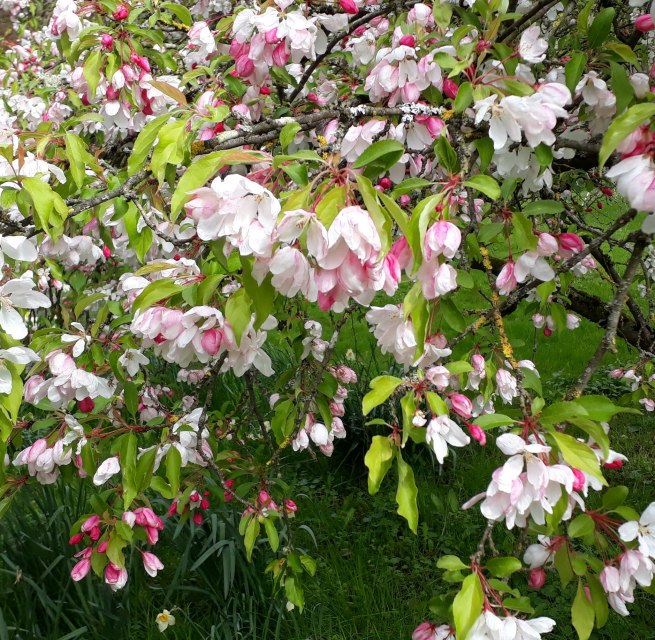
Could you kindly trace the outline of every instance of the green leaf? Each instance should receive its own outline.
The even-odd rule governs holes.
[[[555,552],[554,559],[554,565],[559,575],[562,586],[566,586],[572,579],[574,574],[572,567],[570,552],[568,544],[564,544]]]
[[[587,575],[587,581],[592,599],[592,605],[594,609],[596,621],[596,628],[602,628],[608,620],[609,610],[607,596],[598,578],[592,575]]]
[[[594,608],[587,596],[581,580],[579,580],[578,585],[577,592],[571,609],[572,623],[577,633],[579,640],[588,640],[593,629],[595,615]]]
[[[447,138],[442,134],[436,141],[434,147],[438,162],[446,171],[449,175],[453,175],[459,173],[461,166],[456,153]]]
[[[602,495],[602,508],[607,511],[615,509],[624,503],[629,493],[627,486],[619,485],[610,488]]]
[[[529,597],[524,596],[522,597],[510,598],[506,598],[503,602],[503,606],[507,608],[512,610],[517,611],[528,614],[534,613],[534,609],[531,604]]]
[[[474,144],[480,158],[480,170],[483,171],[487,169],[492,160],[494,152],[494,146],[491,138],[485,137],[474,140]]]
[[[125,558],[122,550],[126,545],[126,541],[119,535],[112,533],[109,538],[109,542],[106,550],[106,554],[109,561],[121,568],[125,568]]]
[[[508,426],[515,423],[515,420],[503,414],[484,414],[474,419],[473,421],[476,425],[485,430],[503,426]]]
[[[452,555],[441,556],[437,562],[437,566],[438,568],[450,571],[457,571],[466,570],[470,567],[464,563],[459,557]]]
[[[602,421],[606,422],[619,413],[624,412],[634,413],[638,414],[638,411],[630,408],[617,406],[604,396],[596,395],[588,395],[577,398],[575,402],[583,407],[587,412],[588,417],[593,420],[601,422]]]
[[[470,187],[482,193],[492,200],[499,200],[501,193],[500,188],[496,180],[489,176],[481,174],[473,176],[464,182],[464,186]]]
[[[366,167],[364,175],[370,179],[372,179],[385,172],[394,165],[398,161],[405,151],[404,146],[399,142],[395,140],[379,140],[368,147],[357,159],[353,164],[353,168],[359,168]]]
[[[546,424],[556,424],[568,421],[572,418],[581,417],[589,417],[585,408],[574,402],[557,402],[547,407],[541,412],[540,421]]]
[[[385,436],[374,436],[370,448],[366,454],[364,462],[369,471],[368,480],[368,489],[370,494],[373,495],[377,493],[384,478],[391,466],[393,458],[393,444],[389,438]]]
[[[392,218],[382,210],[378,200],[378,192],[367,178],[363,176],[356,176],[357,183],[361,194],[364,200],[364,204],[377,230],[381,240],[381,248],[383,253],[387,253],[391,247],[392,239]]]
[[[147,308],[151,306],[156,302],[162,301],[182,291],[184,286],[176,283],[171,279],[160,279],[151,283],[141,292],[132,305],[133,314],[138,310]]]
[[[37,228],[42,229],[56,240],[63,230],[63,222],[66,218],[68,213],[68,207],[63,199],[60,195],[53,191],[49,184],[38,178],[32,177],[26,177],[21,179],[22,186],[28,193],[32,201],[35,213],[34,217]]]
[[[193,19],[190,12],[187,8],[182,5],[170,2],[166,2],[161,5],[162,8],[166,9],[175,15],[185,26],[190,27],[193,23]]]
[[[398,505],[397,513],[407,520],[410,530],[415,534],[417,533],[418,521],[418,511],[417,500],[418,490],[416,485],[413,471],[410,465],[404,461],[399,450],[397,450],[397,460],[398,482],[396,497]]]
[[[487,560],[486,567],[491,574],[497,577],[506,577],[522,569],[521,561],[515,557],[497,557]]]
[[[86,178],[85,169],[85,164],[95,164],[95,158],[88,152],[85,144],[79,136],[69,131],[65,131],[65,144],[66,156],[69,161],[71,174],[75,183],[78,187],[82,186]]]
[[[587,34],[589,25],[589,19],[591,14],[591,10],[597,2],[597,0],[587,0],[587,2],[583,8],[579,13],[577,21],[578,31],[583,34]]]
[[[599,155],[599,166],[602,167],[618,145],[621,142],[633,131],[651,119],[655,114],[655,103],[642,103],[634,105],[613,121],[605,134]]]
[[[264,525],[269,543],[270,546],[273,552],[277,551],[279,547],[279,536],[277,530],[273,521],[269,518],[264,518]]]
[[[453,604],[453,616],[458,640],[465,640],[474,623],[481,613],[484,600],[484,596],[478,573],[472,573],[465,578],[462,584],[462,588],[455,597]]]
[[[138,486],[136,474],[137,438],[133,431],[127,435],[126,444],[122,452],[120,461],[122,473],[122,481],[124,492],[123,496],[124,504],[124,508],[128,510],[138,491]]]
[[[372,409],[383,403],[389,398],[399,385],[403,383],[402,379],[391,376],[385,375],[374,378],[370,383],[371,390],[364,396],[362,404],[363,408],[363,415],[368,415]]]
[[[588,43],[591,48],[594,49],[601,46],[607,39],[610,33],[615,13],[615,9],[610,7],[601,10],[596,16],[588,32]]]
[[[559,202],[552,200],[538,200],[536,201],[532,201],[527,203],[523,206],[522,213],[527,216],[538,215],[538,214],[553,215],[564,211],[564,206]]]
[[[173,492],[177,494],[180,487],[180,471],[182,462],[181,455],[177,447],[171,445],[166,456],[166,476]]]
[[[541,142],[534,150],[536,157],[541,167],[545,168],[549,167],[553,160],[553,151],[551,147]]]
[[[552,432],[549,437],[552,437],[560,451],[564,459],[568,464],[589,474],[601,481],[603,485],[608,485],[600,470],[600,464],[596,455],[589,446],[564,433],[556,432]]]
[[[534,251],[536,248],[538,240],[534,233],[532,224],[524,214],[519,212],[514,212],[512,217],[513,225],[512,225],[515,238],[519,248],[526,250]]]
[[[244,542],[248,561],[251,561],[253,549],[260,532],[260,525],[258,521],[258,518],[255,514],[249,517],[249,521],[245,529]]]
[[[100,71],[103,61],[102,51],[98,49],[90,53],[85,62],[83,68],[83,75],[88,84],[91,95],[94,96],[101,77]]]
[[[612,91],[615,95],[617,100],[616,105],[616,115],[623,113],[634,97],[634,90],[624,66],[611,61],[610,65],[611,69],[611,77],[610,86]]]
[[[587,63],[587,54],[577,51],[571,54],[571,59],[565,64],[565,79],[566,85],[570,92],[573,94],[577,85],[581,78]]]
[[[595,522],[588,514],[581,514],[572,520],[568,527],[568,535],[572,538],[583,537],[594,531],[595,527]]]
[[[136,174],[144,165],[149,155],[153,149],[154,143],[160,130],[170,119],[171,115],[167,113],[159,116],[145,125],[138,135],[134,143],[132,151],[128,160],[128,177]]]
[[[467,323],[465,318],[457,306],[451,298],[441,297],[439,305],[444,319],[449,326],[459,333],[465,330],[467,326]]]
[[[251,321],[251,308],[250,299],[245,290],[241,288],[231,295],[225,306],[225,315],[226,319],[230,324],[234,333],[237,344],[240,344],[241,337],[244,331]]]
[[[300,131],[301,127],[299,123],[295,121],[293,121],[284,125],[280,132],[280,136],[279,137],[281,146],[285,149],[292,143],[297,133]]]
[[[473,99],[473,90],[470,82],[465,82],[459,86],[456,97],[454,101],[454,108],[457,113],[463,113],[465,110],[471,103]]]
[[[285,587],[285,595],[287,600],[299,608],[302,613],[304,605],[304,597],[302,588],[300,586],[299,582],[295,576],[286,576],[284,585]]]
[[[440,396],[434,392],[430,391],[426,391],[425,396],[431,411],[437,416],[448,415],[449,411],[448,407],[444,400]]]

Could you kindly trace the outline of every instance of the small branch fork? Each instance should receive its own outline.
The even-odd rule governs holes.
[[[588,384],[593,374],[601,363],[604,356],[614,345],[618,326],[622,310],[627,300],[630,286],[641,263],[641,256],[648,243],[648,238],[642,234],[635,243],[634,249],[624,273],[623,277],[618,284],[614,298],[610,306],[607,324],[603,339],[577,382],[567,395],[565,399],[570,400],[580,396]]]

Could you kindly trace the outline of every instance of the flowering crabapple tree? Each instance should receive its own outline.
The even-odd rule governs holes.
[[[536,616],[526,587],[557,579],[571,595],[573,624],[581,640],[606,623],[610,609],[626,617],[637,587],[649,589],[655,572],[655,502],[640,514],[626,503],[628,490],[617,482],[625,457],[611,448],[610,420],[619,412],[654,411],[655,147],[655,5],[643,0],[370,0],[162,1],[58,0],[44,21],[26,0],[1,0],[14,28],[0,54],[0,462],[0,513],[19,503],[24,485],[84,478],[95,492],[71,534],[71,579],[103,579],[114,591],[126,585],[125,555],[139,553],[149,576],[165,568],[154,551],[165,524],[191,520],[199,527],[212,503],[225,502],[238,509],[246,553],[271,553],[268,571],[288,602],[303,609],[303,584],[316,572],[315,560],[294,542],[296,503],[282,472],[304,456],[330,456],[349,423],[343,404],[357,376],[335,348],[346,322],[367,323],[381,353],[394,357],[401,374],[374,377],[362,403],[372,436],[365,462],[373,495],[394,467],[398,514],[416,534],[419,516],[410,449],[427,446],[440,464],[458,447],[497,447],[505,457],[484,491],[463,506],[480,512],[480,542],[468,558],[441,557],[450,595],[430,600],[430,618],[415,629],[413,639],[536,639],[552,630],[557,621]],[[602,327],[602,337],[578,381],[559,401],[545,402],[539,370],[519,353],[505,319],[519,310],[553,340],[586,319]],[[630,388],[619,404],[585,389],[618,337],[631,346],[633,366],[611,373]],[[494,528],[521,530],[519,546],[503,557],[492,542]],[[602,300],[584,290],[591,272],[602,273],[612,293]]]

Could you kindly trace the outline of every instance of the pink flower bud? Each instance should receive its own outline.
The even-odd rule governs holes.
[[[358,7],[353,0],[339,0],[339,6],[347,13],[352,15],[356,15],[359,11]]]
[[[118,21],[122,21],[126,19],[129,15],[129,10],[126,4],[120,4],[117,8],[112,15],[113,18]]]
[[[552,335],[553,331],[550,327],[546,326],[543,331],[544,336],[548,338],[549,337]]]
[[[235,68],[237,75],[244,78],[250,76],[254,71],[254,62],[244,55],[237,58]]]
[[[109,259],[111,256],[112,255],[111,250],[106,244],[102,249],[103,254],[106,259]]]
[[[100,521],[100,517],[97,515],[91,515],[81,526],[81,531],[85,533],[89,533],[92,529],[98,525]]]
[[[128,575],[126,570],[119,567],[110,561],[105,568],[105,582],[115,591],[124,587],[127,581]]]
[[[584,487],[586,483],[586,478],[583,472],[576,468],[571,468],[574,476],[573,491],[581,491]]]
[[[263,490],[259,492],[258,497],[258,502],[264,506],[268,504],[271,500],[269,493]]]
[[[74,535],[69,539],[69,544],[72,545],[76,545],[80,543],[83,539],[84,538],[84,534],[82,533],[78,533]]]
[[[646,14],[638,16],[635,22],[635,30],[642,32],[647,32],[655,30],[655,23],[651,14]]]
[[[202,510],[206,510],[209,508],[210,504],[209,500],[207,498],[203,498],[200,503],[200,507]]]
[[[577,253],[583,250],[585,245],[581,238],[576,233],[567,233],[558,234],[557,239],[561,249],[568,252]]]
[[[174,500],[171,504],[169,508],[167,513],[168,517],[172,517],[178,514],[178,500]]]
[[[111,49],[113,44],[114,38],[109,34],[104,34],[101,38],[101,45],[106,49]]]
[[[193,521],[197,526],[201,526],[203,523],[203,516],[201,512],[196,511],[193,516]]]
[[[408,194],[404,194],[400,196],[399,201],[399,202],[401,206],[407,206],[411,204],[411,198]]]
[[[78,407],[81,412],[86,413],[91,413],[95,407],[95,403],[93,399],[88,397],[82,400],[78,401]]]
[[[532,316],[532,322],[535,328],[537,329],[541,329],[545,324],[546,320],[544,315],[540,313],[537,313]]]
[[[485,367],[485,361],[484,357],[480,354],[474,354],[471,359],[472,365],[476,371],[484,371]]]
[[[609,374],[610,377],[614,379],[620,379],[624,374],[624,370],[619,368],[615,369],[613,369]]]
[[[73,568],[71,572],[71,579],[77,582],[81,580],[88,574],[91,567],[91,559],[81,559]]]
[[[215,356],[220,350],[223,340],[223,333],[217,329],[210,329],[205,331],[201,339],[201,347],[211,356]]]
[[[297,510],[297,506],[294,501],[289,499],[285,499],[284,504],[285,510],[288,512],[295,513]]]
[[[459,87],[452,79],[448,78],[443,81],[443,90],[442,88],[443,93],[446,97],[454,100],[457,96]]]
[[[624,461],[620,459],[618,459],[612,462],[608,462],[604,463],[604,467],[610,469],[619,469],[623,467]]]
[[[145,570],[148,575],[152,577],[156,577],[158,571],[164,568],[163,564],[155,554],[145,551],[147,552],[142,552],[142,557],[144,565]]]
[[[455,393],[450,396],[450,401],[452,409],[459,415],[464,418],[467,419],[471,417],[473,408],[472,403],[468,397],[462,394]]]
[[[109,544],[108,541],[102,541],[97,547],[97,552],[100,553],[105,553]]]
[[[106,97],[108,101],[114,101],[118,100],[120,94],[119,90],[115,88],[111,85],[110,84],[107,88],[106,93]]]
[[[414,36],[408,34],[401,37],[399,41],[399,44],[403,46],[411,47],[415,47],[416,43],[416,38],[415,40]]]
[[[91,530],[88,535],[89,535],[90,539],[95,542],[99,539],[101,535],[101,531],[100,527],[96,526],[91,529]]]
[[[189,499],[191,502],[196,503],[200,501],[200,497],[199,493],[195,492],[194,492],[190,495]]]
[[[528,581],[529,586],[534,589],[541,589],[545,583],[546,577],[546,573],[543,567],[539,567],[531,570]]]
[[[469,427],[469,432],[472,438],[478,442],[482,446],[486,445],[486,434],[482,428],[472,423]]]

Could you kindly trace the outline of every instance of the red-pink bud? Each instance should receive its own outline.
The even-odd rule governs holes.
[[[411,198],[408,194],[404,194],[400,196],[399,201],[399,202],[401,206],[407,206],[412,203],[411,202]]]
[[[115,20],[120,21],[125,20],[129,15],[129,10],[126,4],[120,4],[117,8],[113,13],[112,16]]]
[[[399,41],[399,44],[403,46],[414,47],[415,47],[416,43],[416,38],[415,40],[414,36],[408,34],[401,37]]]
[[[604,463],[604,467],[608,468],[609,469],[619,469],[623,467],[624,461],[620,459],[618,459],[612,462],[608,462]]]
[[[529,586],[534,589],[541,589],[545,583],[546,577],[546,573],[543,567],[539,567],[531,570],[528,581]]]
[[[203,498],[200,503],[200,507],[202,510],[206,510],[209,508],[210,504],[209,500],[207,498]]]
[[[289,499],[285,499],[284,504],[286,511],[295,513],[297,510],[297,506],[294,501]]]
[[[267,505],[271,500],[269,493],[263,490],[259,492],[258,499],[259,503],[263,505]]]
[[[69,539],[69,544],[72,545],[76,545],[80,543],[83,539],[84,538],[84,534],[82,533],[78,533],[74,535]]]
[[[574,475],[573,491],[581,491],[584,487],[586,483],[586,478],[583,472],[576,468],[571,468]]]
[[[81,532],[89,533],[93,528],[97,526],[100,521],[100,517],[97,515],[91,515],[81,526]]]
[[[106,259],[109,259],[111,256],[112,255],[111,250],[107,245],[104,245],[102,249],[103,254]]]
[[[478,442],[482,446],[486,445],[486,434],[482,428],[472,423],[469,427],[469,432],[472,438]]]
[[[91,567],[91,559],[81,559],[73,568],[71,572],[71,579],[77,582],[81,580],[88,574]]]
[[[106,49],[111,49],[113,44],[114,38],[109,34],[104,34],[101,38],[101,45]]]
[[[307,94],[307,100],[308,100],[312,102],[318,102],[319,99],[317,94],[315,92],[311,92]]]
[[[545,326],[543,332],[545,337],[549,337],[551,336],[553,332],[551,328],[547,326]]]
[[[581,252],[584,248],[584,243],[580,237],[576,233],[566,233],[558,234],[557,239],[560,245],[561,249],[575,253]]]
[[[359,10],[357,6],[353,0],[339,0],[339,6],[347,13],[353,15],[358,14]]]
[[[105,553],[109,544],[108,541],[103,541],[98,545],[96,549],[98,553]]]
[[[195,492],[190,495],[189,500],[194,503],[196,503],[200,501],[200,495],[196,492]]]
[[[89,413],[93,411],[95,406],[95,403],[93,399],[88,397],[82,400],[78,401],[78,407],[81,412],[85,413]]]
[[[113,85],[109,85],[107,88],[106,93],[106,97],[108,101],[115,101],[119,99],[120,91],[112,86]]]
[[[205,331],[201,339],[201,347],[211,356],[215,356],[220,350],[223,340],[223,333],[217,329],[210,329]]]
[[[89,533],[89,536],[91,540],[95,542],[99,539],[101,535],[101,531],[99,527],[95,525]]]
[[[169,507],[168,511],[167,513],[168,517],[172,517],[178,514],[178,500],[174,500]]]
[[[234,497],[232,494],[226,491],[225,491],[223,495],[224,499],[225,502],[229,502],[233,501]]]
[[[642,32],[647,32],[655,30],[655,23],[651,14],[645,14],[638,17],[635,21],[635,30]]]
[[[201,526],[203,523],[203,516],[201,512],[197,511],[196,511],[193,516],[193,521],[196,525]]]
[[[450,396],[450,401],[452,409],[463,418],[467,419],[471,417],[473,408],[472,403],[469,398],[462,394],[455,393]]]

